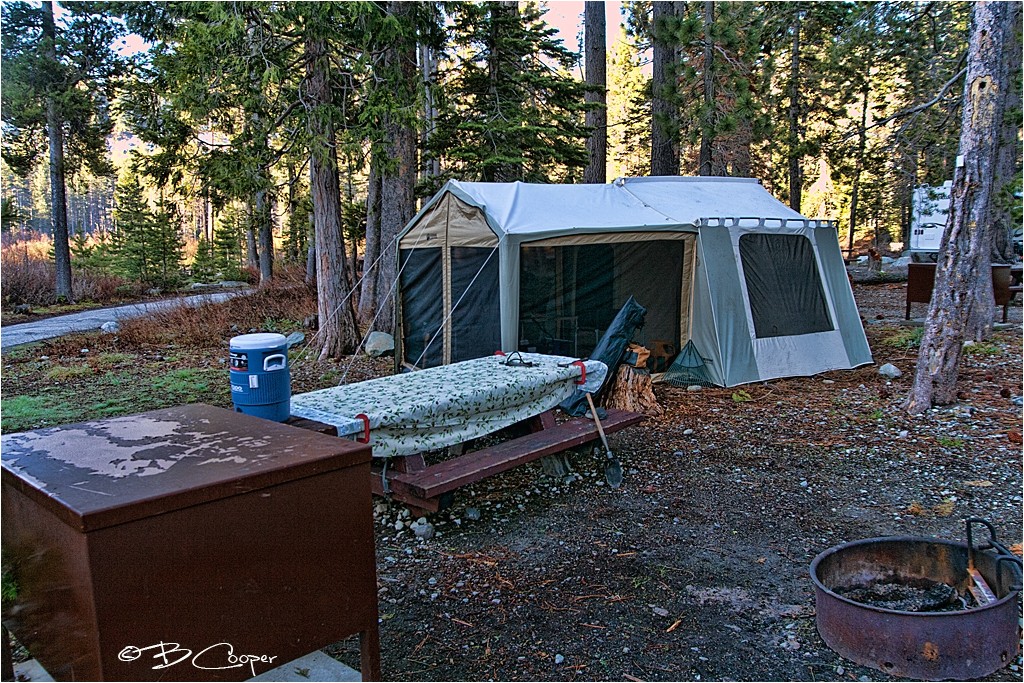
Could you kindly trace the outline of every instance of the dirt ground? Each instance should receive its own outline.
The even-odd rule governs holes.
[[[910,385],[916,353],[901,345],[911,328],[902,327],[904,284],[855,287],[876,364],[851,371],[746,386],[747,397],[726,389],[691,391],[660,385],[656,392],[665,413],[615,436],[613,446],[626,468],[625,484],[616,491],[604,485],[601,459],[588,451],[571,456],[575,475],[555,480],[536,463],[460,491],[453,507],[430,518],[438,534],[428,541],[415,538],[403,507],[378,500],[375,513],[384,676],[396,680],[895,680],[844,659],[828,648],[816,631],[814,594],[807,568],[817,553],[845,541],[887,535],[925,535],[962,541],[964,517],[975,515],[991,520],[1008,544],[1021,541],[1021,308],[1011,308],[1011,325],[964,358],[960,404],[911,418],[899,408]],[[1020,657],[985,680],[1021,680]],[[348,640],[331,651],[342,660],[357,666],[356,643]],[[888,361],[904,373],[894,381],[881,377],[877,368]]]
[[[588,450],[570,455],[573,473],[555,479],[538,462],[458,491],[452,507],[430,517],[436,536],[421,541],[410,528],[415,519],[400,505],[375,499],[383,674],[389,680],[893,680],[880,672],[853,664],[831,651],[817,634],[809,563],[818,553],[846,541],[888,535],[925,535],[962,541],[965,516],[991,519],[1007,544],[1020,544],[1022,523],[1022,348],[1020,303],[1010,308],[1010,324],[963,357],[959,404],[910,418],[901,408],[915,367],[914,328],[903,325],[905,283],[854,285],[876,364],[855,370],[721,389],[691,391],[660,384],[655,391],[664,413],[611,437],[626,470],[623,487],[611,491],[603,479],[604,460]],[[68,386],[56,386],[53,363],[68,371],[103,359],[143,369],[147,387],[160,377],[181,373],[191,401],[230,404],[224,376],[225,350],[216,345],[201,352],[160,346],[123,355],[115,341],[94,335],[86,357],[79,337],[46,344],[4,361],[4,391],[8,399],[24,394],[50,405],[49,390],[81,385],[103,393],[106,367],[90,367],[87,381],[69,374]],[[292,388],[296,393],[388,372],[390,360],[341,359],[335,373],[298,355],[293,362]],[[329,651],[358,669],[358,643],[348,639]],[[986,680],[1021,680],[1020,656]],[[885,362],[904,373],[892,381],[878,374]],[[129,412],[158,407],[141,394]],[[926,306],[917,304],[913,315],[924,316]],[[182,402],[174,393],[159,400]]]

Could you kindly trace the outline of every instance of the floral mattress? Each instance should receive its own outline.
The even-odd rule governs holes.
[[[516,352],[509,357],[492,356],[295,395],[291,397],[291,414],[336,426],[339,436],[362,435],[368,428],[374,457],[403,456],[453,445],[488,434],[553,408],[577,391],[596,391],[607,375],[607,366],[599,361],[579,361],[566,357]],[[581,363],[586,367],[585,383],[578,387],[582,372]]]

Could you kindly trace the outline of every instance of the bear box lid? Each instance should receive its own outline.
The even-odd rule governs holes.
[[[42,505],[67,524],[81,531],[90,531],[262,489],[370,461],[371,451],[367,445],[203,404],[194,404],[133,415],[1,436],[3,482]]]

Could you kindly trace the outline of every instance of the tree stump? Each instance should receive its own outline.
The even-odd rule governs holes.
[[[605,406],[653,416],[661,415],[663,410],[657,400],[652,387],[652,379],[649,371],[645,369],[639,369],[625,364],[620,366],[616,374],[615,380],[605,400]]]

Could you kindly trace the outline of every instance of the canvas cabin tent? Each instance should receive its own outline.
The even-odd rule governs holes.
[[[621,178],[603,186],[448,181],[397,237],[399,252],[397,362],[422,368],[493,354],[496,350],[530,350],[584,358],[630,294],[648,310],[642,342],[661,342],[678,351],[690,340],[705,360],[708,377],[721,386],[856,367],[872,361],[832,222],[807,219],[772,197],[755,179],[714,177]]]

